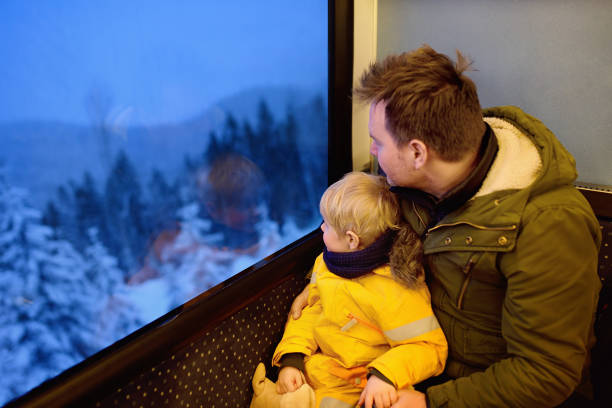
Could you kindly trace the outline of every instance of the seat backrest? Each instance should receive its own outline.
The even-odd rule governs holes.
[[[592,351],[591,380],[594,395],[597,406],[606,407],[612,406],[612,387],[610,387],[612,375],[612,192],[610,188],[592,185],[580,189],[590,203],[599,220],[602,236],[602,241],[599,254],[598,272],[602,285],[600,293],[595,324],[595,334],[597,341]]]
[[[166,406],[189,407],[229,407],[233,408],[248,407],[252,395],[251,380],[257,364],[261,361],[267,365],[267,371],[271,373],[270,362],[274,348],[281,338],[291,302],[306,285],[303,279],[292,277],[223,321],[181,349],[174,352],[158,364],[151,367],[143,367],[142,372],[126,384],[117,388],[109,396],[91,405],[95,407],[162,407]]]
[[[281,338],[288,311],[292,301],[305,285],[304,279],[292,277],[242,309],[225,319],[221,323],[153,367],[146,367],[138,376],[103,399],[94,403],[96,407],[132,406],[136,407],[161,406],[172,404],[182,407],[247,407],[251,398],[251,379],[257,364],[261,361],[267,364],[268,377],[274,377],[274,371],[270,369],[269,363],[275,346]],[[590,193],[586,195],[598,216],[603,239],[599,257],[599,275],[603,283],[596,324],[597,344],[593,351],[594,359],[591,373],[595,396],[600,400],[610,397],[609,377],[612,366],[612,288],[610,284],[612,277],[612,216],[612,194]]]
[[[599,262],[599,274],[602,282],[595,325],[595,329],[596,343],[592,351],[591,381],[593,385],[594,397],[599,407],[612,407],[612,327],[612,221],[600,219],[600,223],[602,228],[602,244],[600,249]]]
[[[80,396],[75,403],[48,404],[41,397],[42,404],[23,404],[23,406],[60,406],[73,405],[81,407],[154,407],[158,406],[247,408],[252,395],[251,378],[259,361],[266,363],[269,378],[274,379],[275,371],[270,369],[270,361],[275,346],[281,338],[291,302],[306,284],[303,276],[322,247],[320,232],[316,236],[297,246],[302,248],[300,257],[291,253],[280,266],[274,266],[276,277],[270,277],[271,270],[255,271],[258,275],[239,280],[233,287],[221,291],[214,296],[226,296],[227,302],[208,302],[205,294],[202,302],[214,303],[213,307],[206,308],[199,327],[182,329],[186,336],[173,334],[171,350],[162,353],[163,358],[148,358],[137,364],[137,370],[121,370],[130,372],[114,383],[113,387],[92,385],[90,391],[83,391],[86,401]],[[593,352],[591,375],[596,400],[612,402],[612,388],[609,383],[612,364],[612,209],[612,192],[601,192],[582,189],[600,220],[603,240],[599,257],[599,275],[602,281],[602,286],[595,329],[598,340]],[[222,313],[216,305],[236,301],[236,293],[243,295],[250,293],[251,297],[227,313]],[[50,387],[52,392],[63,394],[74,392],[88,385],[86,379],[69,388]],[[101,372],[99,369],[89,376],[94,383]],[[257,287],[261,281],[266,279],[270,282]],[[82,378],[83,374],[75,373],[76,379]],[[191,318],[188,325],[195,326]]]

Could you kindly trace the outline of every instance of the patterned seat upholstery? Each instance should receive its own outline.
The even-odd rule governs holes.
[[[281,338],[288,311],[292,301],[305,285],[305,280],[292,277],[223,321],[197,339],[170,355],[160,363],[152,367],[143,367],[142,372],[126,384],[91,406],[98,407],[179,407],[202,408],[221,407],[248,408],[252,393],[250,381],[258,361],[265,361],[270,376],[269,364],[274,347]],[[599,216],[603,239],[599,259],[599,274],[603,284],[596,323],[597,344],[593,351],[592,379],[595,396],[600,401],[610,401],[611,390],[608,383],[612,364],[612,268],[612,218]]]
[[[608,407],[612,406],[612,387],[610,387],[610,379],[612,376],[612,218],[605,218],[601,217],[600,222],[602,233],[602,243],[599,255],[599,273],[602,283],[596,320],[595,325],[595,334],[598,341],[592,351],[591,383],[593,383],[595,399],[601,407]],[[612,212],[612,202],[610,208]]]
[[[110,395],[92,405],[96,407],[177,407],[200,408],[223,407],[248,407],[252,395],[251,378],[259,361],[265,362],[269,371],[271,357],[275,346],[281,338],[291,302],[305,286],[305,281],[301,279],[291,278],[271,290],[266,294],[221,322],[221,323],[181,349],[173,353],[160,363],[152,367],[144,367],[141,373],[123,386],[114,390]]]
[[[150,365],[139,364],[136,371],[112,386],[92,384],[92,392],[85,391],[85,404],[82,397],[75,400],[78,407],[166,407],[215,408],[219,407],[248,408],[252,393],[251,378],[259,361],[266,363],[268,374],[272,380],[276,370],[270,370],[270,360],[275,346],[280,339],[291,303],[297,294],[304,288],[306,271],[321,249],[321,245],[306,248],[304,258],[291,257],[292,266],[283,269],[303,269],[304,274],[280,272],[272,285],[261,294],[220,320],[215,316],[211,316],[212,327],[203,324],[204,329],[194,327],[189,339],[172,337],[174,344],[161,358],[152,359]],[[595,328],[598,341],[593,351],[591,377],[598,406],[612,406],[612,388],[609,383],[612,358],[612,194],[599,195],[595,201],[586,193],[600,221],[603,239],[599,257],[599,275],[603,283]],[[41,394],[65,393],[54,386]],[[66,404],[56,405],[50,404],[32,406],[65,406]]]

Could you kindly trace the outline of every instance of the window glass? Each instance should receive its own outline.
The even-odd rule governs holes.
[[[0,266],[0,404],[18,396],[316,228],[320,220],[317,202],[327,183],[327,2],[243,1],[55,1],[1,1],[0,56]]]

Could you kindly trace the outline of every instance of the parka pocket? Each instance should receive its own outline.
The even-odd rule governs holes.
[[[506,342],[501,335],[490,334],[480,330],[471,328],[466,330],[465,335],[465,341],[466,353],[474,353],[476,354],[485,353],[506,354],[507,350],[507,346]]]
[[[473,328],[466,328],[464,335],[464,354],[468,360],[483,367],[487,367],[495,362],[499,361],[507,356],[507,344],[501,335],[497,335]]]
[[[355,326],[359,324],[364,328],[370,329],[383,336],[385,335],[382,330],[373,323],[362,317],[356,314],[354,314],[347,309],[343,309],[343,315],[345,316],[346,322],[341,328],[340,331],[345,332],[349,331],[351,329]]]

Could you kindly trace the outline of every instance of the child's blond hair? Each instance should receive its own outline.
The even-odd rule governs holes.
[[[328,187],[320,200],[320,212],[327,223],[338,233],[343,235],[348,231],[352,231],[360,238],[360,246],[365,247],[373,242],[388,229],[399,229],[399,205],[396,197],[390,190],[385,178],[360,172],[352,172],[347,174],[340,180]]]

